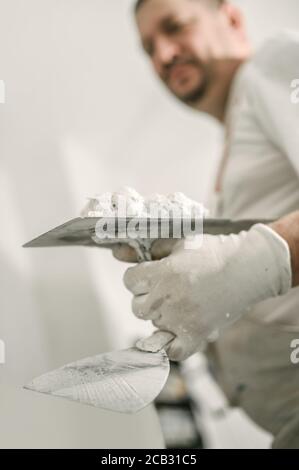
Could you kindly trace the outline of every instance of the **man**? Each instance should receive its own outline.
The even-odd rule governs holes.
[[[291,82],[299,76],[299,33],[283,33],[268,41],[258,53],[253,55],[241,12],[234,5],[222,0],[138,0],[136,7],[136,20],[143,46],[161,80],[176,97],[188,105],[217,119],[226,126],[226,142],[224,155],[216,184],[217,203],[214,215],[219,217],[246,218],[254,217],[280,219],[269,226],[259,225],[236,236],[205,236],[202,247],[196,250],[189,250],[183,241],[175,244],[157,242],[152,250],[155,261],[130,268],[125,275],[125,284],[134,295],[133,310],[138,317],[152,321],[156,328],[174,333],[176,337],[167,350],[172,360],[183,360],[199,350],[206,341],[220,334],[218,341],[208,348],[208,354],[216,377],[232,404],[240,406],[259,424],[274,435],[273,448],[299,447],[299,367],[291,363],[291,344],[299,335],[299,278],[299,212],[295,212],[299,207],[299,106],[291,102]],[[117,247],[113,254],[120,260],[135,261],[134,253],[128,248]]]

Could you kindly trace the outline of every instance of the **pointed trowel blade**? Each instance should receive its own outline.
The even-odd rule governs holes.
[[[164,386],[169,374],[169,360],[164,350],[156,353],[145,352],[135,348],[102,354],[73,362],[58,369],[42,375],[28,384],[24,388],[34,391],[79,402],[85,404],[118,412],[131,413],[137,412],[153,401],[158,395]]]

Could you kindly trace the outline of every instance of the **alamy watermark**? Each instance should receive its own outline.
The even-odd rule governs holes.
[[[187,207],[175,205],[161,205],[154,201],[147,204],[146,211],[141,211],[139,215],[135,216],[129,215],[132,211],[126,197],[119,194],[114,202],[112,213],[110,210],[108,216],[100,217],[96,224],[94,242],[101,244],[103,241],[124,240],[128,239],[132,240],[177,239],[185,239],[189,249],[201,246],[203,231],[203,221],[206,211],[203,205],[197,204],[191,207]],[[98,213],[103,212],[99,206]],[[94,211],[97,212],[97,207]]]
[[[299,339],[295,339],[291,342],[290,347],[292,350],[290,358],[291,359],[291,363],[295,365],[299,364]]]
[[[0,339],[0,365],[5,363],[5,345],[4,341]]]
[[[5,92],[5,84],[4,80],[0,80],[0,104],[4,104],[5,102],[6,95]]]
[[[291,85],[290,85],[293,91],[292,90],[290,97],[292,105],[293,104],[299,104],[299,78],[297,79],[292,80]]]

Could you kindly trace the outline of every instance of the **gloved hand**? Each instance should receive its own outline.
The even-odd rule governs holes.
[[[176,361],[185,359],[200,349],[205,341],[212,337],[222,329],[230,325],[247,312],[257,303],[269,298],[285,294],[292,286],[292,277],[290,251],[287,242],[268,226],[258,224],[248,232],[243,232],[238,235],[220,236],[205,235],[201,247],[192,249],[189,241],[183,240],[173,245],[171,254],[159,261],[147,262],[128,269],[124,277],[124,283],[134,296],[132,304],[133,311],[136,316],[145,320],[151,320],[158,329],[174,333],[176,337],[167,350],[170,359]]]

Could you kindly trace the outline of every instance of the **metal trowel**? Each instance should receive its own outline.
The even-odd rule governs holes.
[[[110,352],[82,359],[45,374],[35,379],[24,387],[26,389],[78,402],[96,407],[124,413],[135,413],[149,404],[159,395],[165,384],[169,374],[169,360],[164,349],[173,341],[174,335],[168,332],[159,331],[148,339],[139,341],[140,348],[134,347],[125,350]],[[145,261],[151,258],[150,252],[142,248],[139,254]]]
[[[156,398],[163,388],[169,375],[169,362],[166,352],[162,349],[156,352],[146,352],[134,347],[129,349],[102,354],[77,361],[45,374],[35,379],[24,387],[26,389],[78,402],[96,407],[124,413],[135,413],[149,404]],[[172,334],[163,333],[164,339],[160,341],[166,346],[173,338]]]
[[[165,351],[174,338],[170,332],[157,332],[153,337],[152,345],[150,339],[142,340],[135,347],[125,350],[107,353],[79,360],[36,378],[24,387],[27,389],[114,411],[131,413],[136,412],[146,406],[153,401],[163,388],[169,373],[169,361]],[[96,240],[95,226],[99,219],[91,218],[79,218],[70,221],[46,233],[23,246],[28,247],[71,246],[77,245],[110,247],[112,243],[129,241],[122,238],[117,240],[119,229],[117,225],[116,238],[105,240]],[[201,233],[220,234],[238,233],[243,230],[247,230],[256,223],[268,223],[270,220],[242,220],[204,219],[202,224],[197,225],[193,220],[194,227],[198,226]],[[152,242],[149,237],[134,241],[136,250],[140,261],[150,261],[150,246]],[[182,220],[168,220],[170,229],[168,238],[173,238],[177,227],[181,227]],[[162,238],[163,221],[157,219],[158,238]],[[130,223],[130,219],[125,219],[125,227]],[[141,219],[140,224],[149,223]],[[140,349],[145,349],[152,352],[146,352]]]

